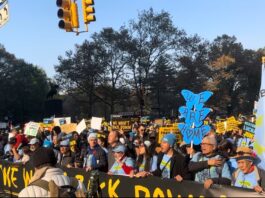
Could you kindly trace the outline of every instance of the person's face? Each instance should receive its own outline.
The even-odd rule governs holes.
[[[215,149],[215,145],[211,144],[209,140],[207,139],[203,139],[202,143],[201,144],[201,148],[202,152],[204,155],[208,155],[212,153],[213,153],[214,149]]]
[[[33,151],[35,151],[38,147],[39,149],[39,144],[37,143],[35,144],[31,144],[30,146],[30,150]]]
[[[147,152],[146,151],[144,144],[141,144],[139,147],[139,155],[143,155]]]
[[[161,152],[166,153],[170,150],[171,147],[170,146],[166,141],[162,141],[161,144]]]
[[[117,140],[117,136],[115,132],[110,132],[108,136],[108,143],[111,144],[115,143]]]
[[[124,153],[122,152],[113,152],[114,158],[117,160],[121,159],[124,155]]]
[[[56,135],[54,135],[52,140],[54,145],[58,145],[58,136]]]
[[[138,130],[141,135],[144,134],[145,128],[142,126],[140,126]]]
[[[103,146],[105,144],[100,140],[102,139],[98,139],[97,142],[100,146]]]
[[[17,135],[18,133],[16,129],[13,129],[11,132],[12,134]]]
[[[75,133],[73,137],[74,140],[78,140],[79,137],[78,134]]]
[[[93,148],[97,145],[97,139],[95,138],[90,138],[88,141],[90,147]]]
[[[252,162],[247,160],[243,160],[245,159],[241,160],[238,160],[237,163],[238,167],[242,172],[246,174],[249,170],[252,164]]]
[[[68,152],[70,148],[67,146],[60,146],[60,152],[63,154],[69,153]]]

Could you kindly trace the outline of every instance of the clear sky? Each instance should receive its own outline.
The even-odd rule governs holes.
[[[105,27],[112,27],[117,30],[123,25],[128,24],[129,19],[136,19],[139,12],[143,10],[147,10],[152,7],[157,12],[163,10],[170,13],[175,26],[185,30],[189,34],[197,34],[202,37],[211,41],[222,34],[235,35],[245,48],[256,49],[265,47],[265,17],[264,13],[265,5],[265,0],[95,0],[95,8],[97,21],[90,24],[88,33],[81,34],[78,36],[72,33],[68,33],[58,28],[58,24],[56,0],[9,0],[10,20],[4,27],[0,28],[0,43],[3,44],[7,51],[16,55],[16,57],[24,59],[27,62],[37,65],[45,70],[48,76],[51,77],[55,74],[54,65],[58,64],[58,55],[64,55],[66,50],[73,49],[75,44],[81,44],[85,39],[89,40],[92,33],[98,32]],[[83,29],[82,14],[80,11],[80,24]],[[79,6],[81,9],[81,0],[77,0]]]

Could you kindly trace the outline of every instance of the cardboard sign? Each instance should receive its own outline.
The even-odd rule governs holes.
[[[40,125],[39,123],[31,122],[30,122],[26,124],[25,131],[25,135],[32,136],[36,137],[35,136],[37,135]]]
[[[158,143],[161,143],[161,138],[162,140],[163,136],[169,133],[175,133],[175,134],[179,133],[179,131],[177,127],[161,127],[159,128],[158,137]],[[177,137],[179,137],[178,135]]]
[[[71,133],[75,131],[76,131],[77,125],[76,123],[71,123],[69,124],[65,124],[60,126],[62,132],[67,133],[65,134]]]
[[[227,127],[226,131],[228,131],[239,130],[239,126],[241,123],[241,122],[236,120],[234,116],[230,117],[227,119]]]
[[[216,125],[216,133],[220,134],[224,134],[226,131],[225,126],[225,122],[217,122]]]
[[[54,126],[60,126],[66,124],[70,124],[71,122],[71,117],[64,117],[60,118],[54,118],[53,121],[54,122]]]
[[[179,108],[180,118],[184,118],[185,119],[185,123],[179,123],[179,125],[178,126],[183,136],[184,141],[188,144],[192,142],[196,145],[200,144],[204,136],[210,131],[211,127],[208,125],[204,125],[204,121],[208,114],[210,113],[211,109],[209,108],[205,108],[204,105],[207,100],[211,97],[213,93],[209,91],[205,91],[198,94],[194,94],[194,93],[188,90],[182,90],[181,93],[184,98],[186,102],[186,106],[182,106]]]
[[[101,130],[101,128],[102,118],[94,117],[92,117],[91,122],[91,128],[97,130]]]
[[[156,125],[163,126],[163,119],[156,119],[154,122]]]
[[[77,124],[76,131],[80,134],[83,130],[87,129],[86,122],[85,124],[85,119],[82,119],[78,125]]]
[[[124,131],[130,131],[132,130],[132,126],[134,123],[139,121],[139,118],[113,118],[112,121],[112,127],[111,125],[112,130],[120,130],[120,129]]]
[[[255,127],[256,127],[255,123],[249,122],[248,121],[244,122],[244,124],[243,128],[244,134],[242,134],[246,137],[253,138],[255,133]]]
[[[44,124],[53,124],[53,118],[44,118],[43,121]]]
[[[53,122],[52,124],[38,123],[40,124],[40,128],[44,129],[42,130],[47,130],[52,131],[53,126],[54,128]]]
[[[2,122],[0,122],[0,129],[6,129],[8,125],[8,123]]]

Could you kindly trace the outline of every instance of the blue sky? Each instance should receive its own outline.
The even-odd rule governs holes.
[[[90,39],[91,34],[98,32],[105,27],[112,27],[117,30],[121,26],[127,24],[130,19],[136,19],[139,12],[143,10],[147,10],[151,7],[158,12],[162,10],[166,11],[170,13],[175,26],[185,30],[189,34],[197,34],[202,37],[211,41],[218,36],[224,34],[235,35],[245,48],[254,49],[263,48],[265,45],[265,26],[264,22],[265,18],[264,14],[265,4],[265,0],[95,0],[95,8],[97,21],[89,25],[89,32],[77,36],[72,33],[68,33],[58,28],[58,24],[56,0],[9,0],[10,20],[4,27],[0,28],[0,43],[4,45],[7,51],[14,54],[19,58],[23,59],[27,62],[37,65],[45,70],[48,76],[51,77],[55,74],[54,65],[58,64],[58,55],[64,55],[66,50],[74,49],[75,44],[80,44],[86,39]],[[80,11],[80,24],[83,29],[82,14]],[[78,4],[81,10],[81,0],[77,0]]]

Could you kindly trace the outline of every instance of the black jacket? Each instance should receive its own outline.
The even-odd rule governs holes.
[[[93,166],[93,170],[98,170],[103,172],[107,172],[108,170],[108,162],[106,152],[98,145],[96,145],[94,149],[91,150],[89,146],[88,147],[88,153],[86,154],[90,154],[89,153],[94,155],[97,161],[97,164],[94,168]]]
[[[188,170],[188,165],[184,156],[179,153],[175,150],[173,150],[173,155],[171,159],[170,168],[170,178],[173,178],[179,175],[185,180],[191,180],[191,175]],[[153,172],[152,173],[153,175],[161,177],[162,173],[160,167],[160,165],[164,155],[164,153],[159,153],[158,156],[157,165],[157,169]]]

